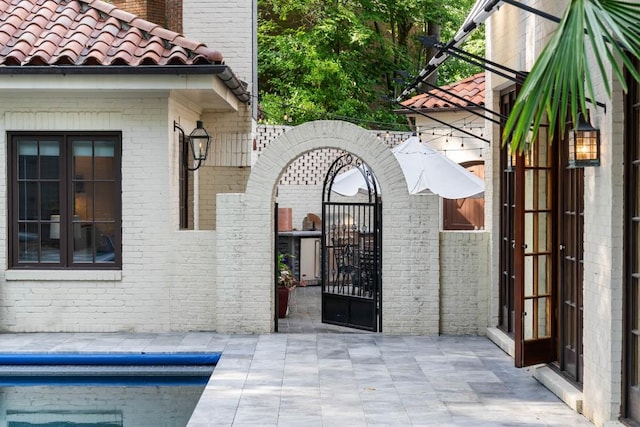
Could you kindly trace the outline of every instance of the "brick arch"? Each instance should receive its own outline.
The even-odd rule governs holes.
[[[262,333],[274,331],[274,270],[273,266],[274,236],[273,211],[277,186],[281,174],[296,158],[310,151],[325,148],[336,148],[348,151],[367,163],[378,179],[383,199],[383,248],[382,257],[383,307],[401,311],[416,306],[411,315],[417,315],[426,308],[421,293],[438,295],[438,282],[429,286],[415,285],[416,281],[423,280],[424,269],[413,266],[433,247],[438,248],[438,200],[436,196],[409,196],[401,168],[390,150],[370,132],[350,123],[338,121],[314,121],[292,128],[277,138],[265,148],[250,173],[245,194],[218,194],[217,263],[217,293],[216,322],[218,331]],[[383,330],[388,333],[413,333],[402,328],[419,326],[419,333],[438,333],[438,302],[435,298],[435,325],[432,317],[411,320],[383,315]],[[428,263],[427,272],[440,271],[437,257]],[[393,287],[395,277],[402,277],[402,282]],[[420,327],[421,322],[428,325]],[[421,227],[417,233],[415,227]]]
[[[264,204],[274,202],[277,184],[281,175],[296,158],[310,151],[325,148],[335,148],[348,151],[360,158],[369,165],[380,182],[384,200],[392,200],[394,195],[401,197],[406,193],[406,187],[401,170],[390,150],[370,132],[362,128],[347,122],[335,121],[314,121],[293,128],[278,137],[265,148],[253,168],[247,184],[246,195],[253,196],[263,199]],[[389,190],[384,195],[387,185]]]

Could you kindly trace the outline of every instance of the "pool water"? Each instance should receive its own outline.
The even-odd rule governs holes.
[[[0,392],[1,412],[6,413],[6,427],[32,427],[36,426],[61,427],[185,427],[204,389],[204,385],[181,386],[34,386],[1,387]]]
[[[102,353],[86,354],[20,354],[0,353],[0,425],[10,427],[185,427],[201,396],[220,354],[106,354]]]

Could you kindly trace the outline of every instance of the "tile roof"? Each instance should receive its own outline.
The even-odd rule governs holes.
[[[422,110],[427,109],[457,109],[462,106],[467,107],[473,107],[473,104],[484,105],[485,101],[485,74],[483,72],[454,83],[450,85],[443,86],[438,89],[433,89],[428,92],[417,95],[400,103],[405,107]],[[452,95],[453,94],[462,97],[464,100],[458,98]]]
[[[93,65],[118,65],[122,66],[155,65],[207,65],[224,63],[222,54],[204,45],[138,17],[101,0],[0,0],[0,66]]]

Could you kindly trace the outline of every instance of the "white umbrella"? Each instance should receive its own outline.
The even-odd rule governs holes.
[[[445,156],[425,144],[421,143],[417,136],[412,136],[392,150],[398,161],[403,171],[409,193],[415,194],[428,190],[445,198],[450,199],[466,198],[478,195],[484,192],[484,184],[483,180]],[[359,190],[367,188],[361,172],[357,168],[336,176],[331,190],[340,194],[351,196],[356,194]]]
[[[413,136],[392,150],[399,162],[404,173],[409,193],[414,194],[427,190],[448,199],[455,199],[471,197],[484,191],[484,181],[458,164],[425,144],[421,143],[417,136]]]
[[[363,172],[364,171],[370,181],[370,186],[373,187],[372,179],[373,175],[372,173],[367,173],[367,168],[363,165],[356,167],[349,170],[336,176],[333,182],[331,189],[334,192],[344,196],[354,196],[361,190],[368,191]]]

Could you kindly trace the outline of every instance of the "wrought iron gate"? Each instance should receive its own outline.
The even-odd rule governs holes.
[[[322,322],[377,332],[381,330],[381,237],[382,223],[381,218],[382,208],[375,177],[365,163],[350,154],[344,154],[333,162],[325,178],[323,192],[322,245]],[[336,177],[352,169],[351,174],[362,174],[362,187],[358,199],[364,201],[353,203],[331,202],[332,188]]]

